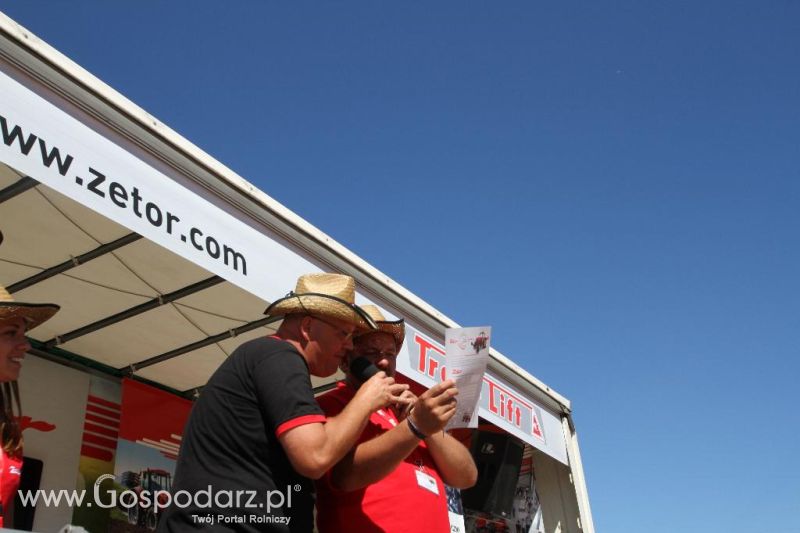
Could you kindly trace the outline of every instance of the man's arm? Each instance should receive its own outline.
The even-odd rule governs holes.
[[[359,445],[348,453],[333,469],[331,475],[331,481],[336,488],[346,491],[356,490],[381,480],[393,471],[419,444],[419,439],[413,434],[405,420],[395,427],[383,434]]]
[[[311,423],[297,426],[279,435],[278,438],[293,467],[299,474],[312,479],[318,479],[335,464],[353,447],[364,428],[371,413],[380,408],[402,401],[400,396],[409,386],[396,383],[382,372],[380,372],[363,384],[356,395],[340,414],[328,419],[326,423]]]
[[[448,485],[460,489],[465,489],[474,486],[477,481],[478,474],[476,465],[468,449],[459,441],[447,433],[439,432],[429,437],[425,441],[439,471],[441,478]]]
[[[382,479],[394,470],[419,444],[419,440],[412,431],[407,417],[395,427],[379,436],[360,444],[343,458],[332,470],[331,481],[336,488],[347,491],[357,490]],[[412,417],[414,425],[425,434],[439,433],[455,412],[455,396],[457,392],[452,381],[448,380],[433,387],[420,396],[415,405]]]

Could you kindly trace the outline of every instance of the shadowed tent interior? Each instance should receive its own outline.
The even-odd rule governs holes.
[[[62,306],[61,313],[29,334],[35,346],[31,353],[67,364],[82,364],[119,377],[127,376],[150,383],[192,399],[224,359],[244,341],[274,333],[280,322],[262,314],[270,302],[259,298],[24,175],[0,163],[0,228],[6,237],[0,248],[0,281],[18,301],[55,302]],[[311,377],[314,388],[322,391],[343,376],[339,373],[326,379]]]

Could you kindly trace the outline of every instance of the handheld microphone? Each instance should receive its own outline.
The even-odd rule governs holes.
[[[363,383],[379,372],[381,371],[377,366],[372,363],[365,357],[356,357],[350,364],[350,370],[352,375],[358,380]],[[398,419],[402,416],[407,416],[408,412],[404,412],[409,406],[395,405],[390,405],[389,407]]]
[[[350,370],[353,376],[363,383],[379,372],[379,369],[365,357],[357,357],[350,363]]]

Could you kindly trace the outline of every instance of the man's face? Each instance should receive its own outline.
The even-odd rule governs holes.
[[[308,343],[306,347],[307,358],[311,374],[320,377],[326,377],[335,373],[347,354],[353,347],[352,338],[355,328],[353,324],[330,317],[318,317],[308,315],[303,320],[307,332]]]
[[[355,338],[353,351],[348,355],[348,363],[357,357],[364,357],[389,376],[393,377],[395,373],[397,352],[397,347],[393,336],[385,332],[379,331],[377,332],[371,332]]]

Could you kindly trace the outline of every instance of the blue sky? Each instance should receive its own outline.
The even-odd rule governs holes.
[[[799,531],[800,491],[798,388],[800,337],[800,2],[741,2],[371,2],[283,3],[271,2],[74,2],[4,1],[2,11],[224,163],[462,325],[492,324],[494,346],[573,401],[596,529],[614,533]],[[466,283],[481,287],[480,292],[461,290]]]

